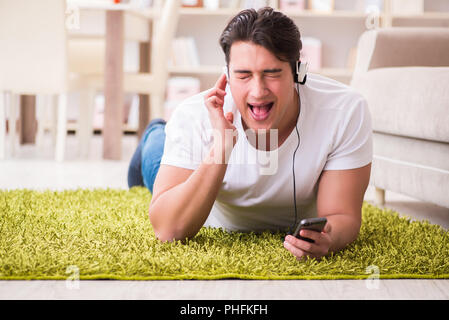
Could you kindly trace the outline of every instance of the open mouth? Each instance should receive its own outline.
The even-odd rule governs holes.
[[[268,118],[271,110],[274,104],[273,102],[268,102],[270,103],[252,104],[247,104],[250,109],[252,117],[257,121],[262,121]]]

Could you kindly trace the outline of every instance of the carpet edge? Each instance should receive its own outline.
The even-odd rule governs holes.
[[[364,280],[369,279],[373,275],[329,275],[307,276],[273,276],[269,277],[263,276],[255,276],[236,274],[223,274],[206,276],[192,275],[162,276],[120,276],[108,274],[100,274],[96,275],[88,275],[80,276],[80,280],[122,280],[127,281],[164,280],[222,280],[229,279],[252,280]],[[388,274],[386,275],[379,275],[379,279],[449,279],[449,274],[433,275],[401,274]],[[0,280],[58,280],[75,281],[66,277],[58,276],[12,276],[10,277],[0,276]]]

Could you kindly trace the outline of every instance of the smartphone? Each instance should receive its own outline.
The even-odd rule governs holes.
[[[302,229],[311,230],[318,232],[322,232],[328,220],[324,217],[320,218],[310,218],[301,220],[294,233],[292,234],[297,238],[314,244],[314,240],[300,236],[299,234]]]

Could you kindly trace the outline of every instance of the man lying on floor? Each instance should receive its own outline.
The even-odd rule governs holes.
[[[348,86],[316,74],[307,74],[306,64],[300,62],[301,39],[298,28],[290,18],[270,8],[250,9],[241,11],[227,25],[220,38],[220,44],[224,52],[227,66],[213,88],[188,99],[178,106],[167,123],[162,119],[153,120],[148,126],[131,161],[128,174],[128,186],[145,185],[152,193],[149,215],[156,235],[161,241],[181,240],[195,236],[202,226],[220,227],[230,231],[255,232],[270,230],[276,231],[294,229],[299,220],[312,217],[327,217],[327,224],[322,232],[302,230],[300,235],[315,241],[309,242],[290,235],[285,237],[284,247],[299,259],[306,256],[318,258],[342,249],[357,238],[361,224],[361,207],[370,176],[372,156],[372,137],[371,120],[366,101]]]

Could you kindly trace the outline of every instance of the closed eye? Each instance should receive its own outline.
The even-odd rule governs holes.
[[[250,77],[251,73],[250,71],[242,70],[235,70],[234,72],[237,76],[238,79],[246,79]]]
[[[264,77],[273,78],[278,78],[281,76],[282,70],[283,69],[265,69],[267,70],[263,70],[263,75]],[[237,76],[238,79],[243,80],[250,78],[252,76],[252,72],[251,71],[243,70],[234,70],[234,72]]]
[[[265,76],[271,78],[279,78],[280,76],[280,74],[278,73],[266,73]]]
[[[264,75],[271,78],[275,78],[280,77],[282,70],[283,69],[267,69],[269,70],[264,70]]]

